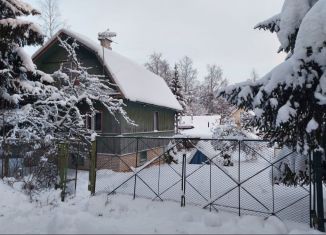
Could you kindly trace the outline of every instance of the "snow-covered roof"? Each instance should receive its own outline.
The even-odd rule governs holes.
[[[119,54],[111,50],[104,48],[104,64],[112,76],[114,81],[117,85],[125,98],[131,101],[145,103],[168,108],[175,110],[182,110],[181,106],[164,80],[164,79],[147,70],[142,66]],[[84,36],[66,29],[62,29],[38,50],[34,54],[32,57],[34,59],[61,34],[63,33],[72,38],[76,39],[77,41],[97,54],[98,58],[103,62],[103,46]]]

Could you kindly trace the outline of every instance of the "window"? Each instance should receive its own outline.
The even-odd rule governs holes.
[[[139,164],[141,165],[145,163],[146,161],[147,163],[147,151],[142,151],[144,152],[140,152],[139,157]]]
[[[99,132],[102,131],[102,114],[101,112],[97,112],[93,117],[89,112],[86,117],[86,121],[85,124],[87,129],[94,130]]]
[[[95,131],[102,131],[102,113],[99,113],[99,112],[95,114],[95,124],[94,122],[95,128],[94,127]]]
[[[154,131],[158,131],[159,129],[159,113],[158,112],[154,112],[154,117],[153,121],[154,129],[153,127]]]

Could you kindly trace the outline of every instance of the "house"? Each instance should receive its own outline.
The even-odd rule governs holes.
[[[70,38],[76,41],[79,45],[77,52],[78,57],[83,65],[90,68],[89,73],[94,74],[101,75],[110,81],[116,88],[117,93],[115,97],[123,99],[126,105],[125,110],[130,118],[136,122],[137,126],[128,124],[120,115],[116,115],[116,119],[102,107],[97,107],[99,111],[93,119],[86,120],[87,127],[94,130],[101,136],[148,136],[152,137],[163,136],[172,136],[174,133],[175,114],[183,109],[180,105],[164,80],[164,79],[152,73],[136,63],[112,50],[111,45],[112,41],[99,33],[99,39],[101,43],[97,43],[84,36],[66,29],[62,29],[32,56],[34,62],[40,70],[50,74],[58,70],[62,64],[64,66],[70,66],[66,51],[59,44],[58,37],[65,39]],[[122,139],[111,140],[108,137],[97,144],[98,161],[114,161],[116,156],[124,156],[128,162],[134,162],[136,146],[126,147],[126,140]],[[150,151],[160,147],[153,144],[140,149],[143,161],[153,155]],[[115,164],[117,170],[124,170],[119,165]],[[113,32],[109,32],[110,36],[115,36]]]
[[[245,126],[246,121],[247,121],[251,119],[255,116],[255,113],[252,111],[246,111],[243,109],[239,108],[235,108],[231,113],[230,118],[231,116],[231,119],[237,127],[237,128],[241,129],[244,124]]]
[[[245,111],[242,109],[238,108],[234,108],[234,110],[232,111],[230,116],[232,120],[233,120],[235,125],[239,128],[241,128],[241,114]]]

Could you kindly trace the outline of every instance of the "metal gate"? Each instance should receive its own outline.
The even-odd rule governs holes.
[[[139,197],[162,201],[174,201],[180,203],[182,207],[189,204],[201,206],[206,209],[217,211],[222,210],[236,213],[240,215],[247,214],[267,217],[273,214],[281,219],[311,224],[310,212],[312,207],[311,184],[299,179],[291,185],[286,186],[281,180],[288,176],[284,172],[291,174],[285,170],[302,167],[304,174],[311,174],[309,158],[300,164],[292,161],[298,153],[285,149],[278,149],[271,147],[267,141],[256,140],[167,138],[133,137],[98,137],[94,151],[94,189],[93,193],[124,194],[130,195],[134,198]]]

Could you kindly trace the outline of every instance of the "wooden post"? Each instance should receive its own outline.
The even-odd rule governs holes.
[[[10,176],[9,173],[9,144],[6,144],[5,140],[4,139],[3,148],[4,157],[3,168],[3,175],[4,177],[8,177]]]
[[[90,161],[89,178],[89,182],[88,189],[91,193],[91,195],[95,195],[96,176],[96,171],[97,153],[97,147],[96,141],[93,141],[91,144]]]
[[[324,217],[324,213],[323,196],[323,192],[322,173],[322,154],[324,154],[320,151],[316,151],[315,153],[314,151],[314,168],[315,176],[316,192],[317,210],[317,214],[318,230],[322,232],[325,232],[325,228],[324,221],[325,223]]]
[[[59,157],[58,161],[59,169],[59,174],[60,180],[59,185],[62,190],[61,195],[61,200],[64,201],[66,192],[67,175],[68,163],[68,155],[69,157],[68,144],[66,143],[59,143],[58,149],[59,151]]]

